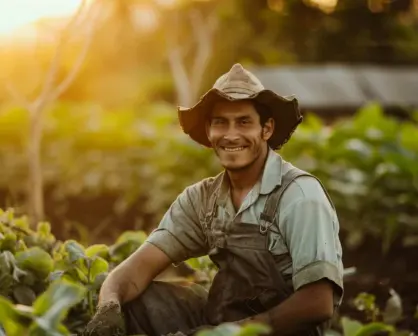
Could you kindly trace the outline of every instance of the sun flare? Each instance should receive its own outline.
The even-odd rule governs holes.
[[[25,26],[43,18],[51,18],[71,15],[76,11],[82,0],[4,0],[0,0],[0,35],[8,35]]]

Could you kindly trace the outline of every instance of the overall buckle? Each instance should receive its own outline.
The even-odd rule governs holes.
[[[263,212],[262,212],[260,216],[260,233],[263,235],[265,235],[272,225],[273,223],[273,219],[271,218]]]

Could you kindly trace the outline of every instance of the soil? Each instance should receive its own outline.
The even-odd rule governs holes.
[[[124,321],[123,317],[121,313],[121,309],[119,305],[114,303],[110,303],[100,307],[98,311],[88,326],[88,331],[82,336],[125,336],[126,334]]]

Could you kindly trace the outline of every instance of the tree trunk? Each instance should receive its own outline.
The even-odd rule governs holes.
[[[43,187],[41,152],[42,130],[42,124],[43,120],[42,115],[43,106],[36,106],[29,111],[30,119],[28,146],[28,160],[29,170],[28,189],[29,207],[30,223],[32,228],[36,227],[38,222],[44,220]]]

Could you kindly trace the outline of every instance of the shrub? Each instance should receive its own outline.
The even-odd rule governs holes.
[[[47,216],[54,225],[53,231],[60,238],[69,237],[64,228],[70,228],[72,238],[78,232],[83,241],[111,241],[126,229],[150,229],[156,226],[169,205],[185,187],[207,176],[216,174],[221,169],[212,151],[197,145],[181,132],[172,106],[160,104],[141,106],[141,113],[132,110],[114,111],[103,111],[96,106],[77,106],[60,104],[46,114],[42,154]],[[416,205],[418,201],[418,168],[416,164],[418,157],[417,125],[414,121],[400,122],[384,115],[378,105],[369,105],[360,110],[353,118],[340,120],[328,125],[313,115],[308,115],[291,140],[281,151],[284,158],[320,177],[332,196],[341,219],[342,231],[347,235],[344,245],[357,247],[368,235],[382,241],[382,251],[388,251],[394,240],[405,244],[416,244],[418,233],[418,215]],[[8,110],[0,114],[0,190],[7,194],[11,205],[19,209],[24,198],[27,179],[25,154],[27,115],[24,111]],[[117,228],[113,235],[112,228]]]
[[[58,241],[51,233],[49,223],[40,223],[35,230],[30,229],[26,217],[15,217],[12,210],[4,211],[0,210],[0,336],[5,335],[1,328],[5,330],[7,336],[28,336],[49,335],[60,336],[72,334],[80,334],[95,312],[99,290],[109,271],[133,253],[147,239],[143,231],[126,231],[111,245],[98,244],[85,247],[74,240]],[[373,335],[377,331],[396,331],[393,326],[380,321],[382,315],[374,301],[374,297],[361,293],[355,302],[359,310],[367,312],[364,324],[346,317],[342,318],[339,323],[345,336]],[[213,336],[217,335],[234,336],[245,336],[260,335],[269,331],[266,326],[255,324],[239,327],[230,322],[209,330],[200,332],[198,336]],[[188,260],[189,265],[206,274],[207,284],[209,287],[216,268],[207,257]],[[385,319],[394,320],[392,310],[384,312]],[[397,320],[401,316],[396,312]],[[396,335],[408,335],[397,333]]]

